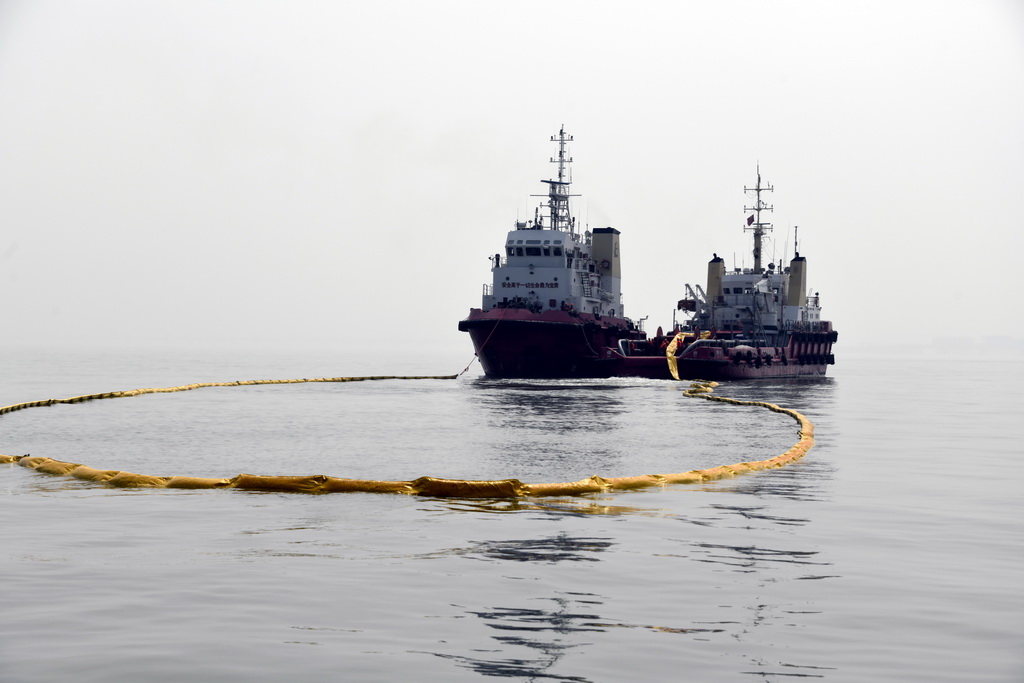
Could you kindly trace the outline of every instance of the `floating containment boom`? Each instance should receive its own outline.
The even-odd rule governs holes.
[[[17,464],[45,474],[66,476],[116,487],[199,489],[227,489],[314,494],[351,492],[408,494],[435,497],[476,498],[519,498],[541,496],[569,496],[679,484],[691,484],[732,477],[739,474],[784,466],[804,456],[814,446],[814,428],[812,423],[800,413],[768,402],[740,400],[713,395],[714,382],[694,381],[685,392],[685,396],[736,405],[763,407],[790,416],[800,424],[799,441],[784,453],[766,460],[739,463],[679,473],[605,478],[597,475],[575,482],[529,484],[513,479],[487,481],[448,479],[425,476],[409,481],[361,480],[318,475],[298,476],[269,476],[242,474],[229,478],[207,478],[187,476],[156,476],[113,470],[99,470],[83,464],[41,457],[0,454],[0,463]],[[455,379],[456,375],[439,376],[384,376],[278,380],[256,380],[219,383],[201,383],[172,387],[140,389],[20,403],[0,408],[0,415],[31,408],[157,393],[169,393],[193,390],[201,388],[318,382],[345,382],[383,380]]]

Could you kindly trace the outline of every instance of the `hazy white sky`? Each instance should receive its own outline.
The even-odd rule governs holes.
[[[847,347],[873,344],[889,332],[908,344],[919,338],[1003,335],[1024,338],[1024,317],[1017,315],[1024,186],[1024,3],[1014,0],[600,2],[265,2],[0,0],[0,273],[4,348],[80,343],[129,347],[378,347],[389,336],[427,347],[472,349],[455,325],[479,300],[493,254],[516,219],[530,217],[552,169],[550,136],[564,123],[573,136],[575,215],[591,227],[613,226],[622,232],[626,315],[667,326],[686,282],[703,282],[712,252],[751,265],[742,189],[755,181],[755,164],[774,185],[775,260],[793,255],[785,240],[797,224],[812,283]]]

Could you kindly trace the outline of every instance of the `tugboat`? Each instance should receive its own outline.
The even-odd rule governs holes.
[[[677,309],[690,317],[687,322],[673,326],[672,335],[659,334],[649,342],[620,343],[618,375],[670,379],[737,379],[821,376],[836,361],[831,347],[839,338],[830,321],[822,320],[819,293],[808,294],[807,261],[798,251],[798,240],[794,238],[794,257],[786,267],[770,262],[762,268],[762,240],[773,224],[762,219],[762,212],[770,212],[774,209],[761,196],[775,188],[763,182],[758,166],[756,186],[743,190],[754,195],[753,206],[743,208],[749,214],[744,228],[753,232],[753,268],[726,271],[724,260],[715,253],[708,265],[707,290],[686,284],[686,297],[678,302]]]
[[[808,295],[806,259],[796,251],[788,266],[771,262],[762,268],[762,240],[773,224],[762,219],[762,213],[774,210],[761,196],[775,189],[762,181],[758,166],[756,186],[743,189],[755,198],[744,228],[753,232],[753,268],[737,268],[727,273],[724,260],[715,253],[708,265],[707,287],[685,285],[686,295],[676,306],[688,320],[674,324],[666,335],[660,327],[652,339],[624,314],[621,290],[619,230],[609,227],[580,232],[569,208],[569,190],[567,144],[574,139],[562,128],[550,140],[558,144],[557,180],[542,180],[548,187],[547,196],[545,216],[539,206],[532,221],[518,222],[507,235],[504,250],[491,257],[492,284],[484,284],[481,308],[473,308],[458,327],[469,334],[485,374],[492,378],[583,378],[638,377],[654,379],[741,379],[822,376],[835,359],[831,349],[838,336],[830,321],[822,320],[819,294]]]
[[[572,158],[567,155],[567,146],[573,139],[563,127],[550,140],[557,143],[558,156],[549,160],[557,165],[557,179],[543,180],[548,189],[546,196],[546,216],[538,206],[532,221],[516,222],[512,231],[508,232],[503,250],[491,257],[492,283],[484,285],[481,307],[471,309],[468,316],[459,323],[459,330],[468,332],[486,376],[496,378],[603,378],[619,374],[626,359],[620,351],[622,345],[647,339],[645,333],[624,315],[621,291],[619,230],[609,227],[580,231],[569,207],[571,181],[568,171]],[[663,355],[660,364],[667,365]]]

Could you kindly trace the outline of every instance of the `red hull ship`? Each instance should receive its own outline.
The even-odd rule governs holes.
[[[513,378],[605,378],[621,374],[624,357],[616,351],[619,340],[643,339],[643,334],[626,319],[609,318],[558,310],[534,312],[522,308],[506,307],[485,311],[474,308],[465,320],[460,322],[459,329],[469,333],[484,371],[488,377]],[[660,356],[660,364],[666,365],[665,356]]]
[[[481,308],[473,308],[458,328],[469,333],[486,376],[497,378],[573,378],[640,377],[655,379],[743,379],[821,376],[834,361],[832,346],[838,338],[830,322],[821,320],[819,296],[806,294],[806,259],[797,254],[787,267],[771,263],[761,268],[761,239],[772,225],[761,220],[761,212],[773,210],[761,198],[774,188],[759,181],[754,188],[744,188],[756,196],[747,225],[754,235],[754,267],[727,273],[722,259],[715,255],[708,267],[707,290],[686,285],[687,295],[676,307],[689,319],[673,325],[670,335],[659,331],[652,339],[624,313],[621,294],[619,231],[609,227],[580,233],[569,210],[569,195],[567,143],[573,139],[563,129],[551,140],[558,143],[558,180],[547,180],[547,216],[537,211],[533,221],[519,222],[507,236],[504,252],[492,256],[492,284],[484,286]]]

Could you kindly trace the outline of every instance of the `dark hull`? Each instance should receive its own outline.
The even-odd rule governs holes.
[[[752,364],[705,360],[685,359],[677,359],[677,371],[681,380],[724,380],[811,377],[826,375],[827,363],[802,365],[794,364],[784,365],[780,363],[770,365],[762,364],[759,368]],[[616,369],[615,376],[630,377],[640,377],[652,379],[673,379],[666,357],[652,356],[648,357],[621,357],[621,363]]]
[[[747,379],[810,377],[826,375],[828,365],[835,363],[831,347],[838,337],[825,322],[819,331],[787,334],[785,345],[754,348],[746,345],[738,346],[728,340],[703,340],[684,349],[677,359],[677,372],[680,379],[730,380]],[[655,379],[672,379],[668,362],[662,353],[640,356],[619,356],[622,364],[615,373],[619,376],[631,376]]]
[[[634,333],[626,320],[582,314],[574,315],[561,311],[534,313],[524,309],[496,309],[488,311],[473,309],[468,317],[459,323],[459,329],[469,333],[483,370],[488,377],[503,378],[607,378],[615,375],[621,359],[615,351],[619,339],[630,339]]]
[[[662,352],[645,355],[623,355],[619,350],[619,340],[637,340],[643,335],[622,319],[600,318],[586,314],[573,315],[560,311],[531,312],[526,309],[473,309],[458,328],[469,333],[485,375],[495,378],[586,378],[637,377],[653,379],[673,379],[668,361]],[[834,359],[831,350],[836,334],[826,329],[820,332],[789,335],[785,346],[756,348],[706,345],[702,342],[688,347],[677,358],[677,369],[680,379],[724,380],[823,376]]]

